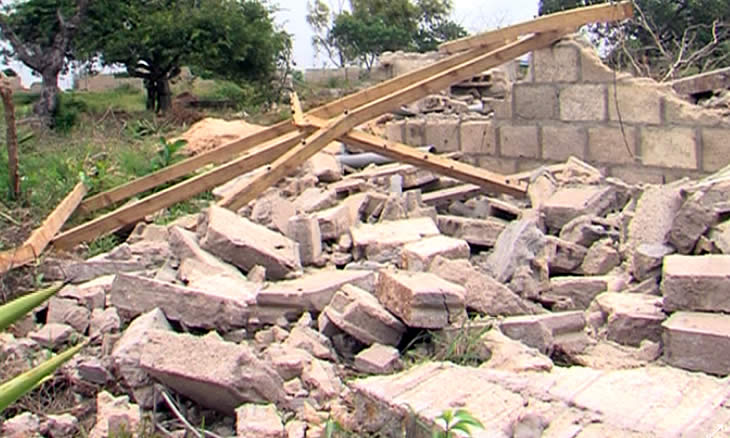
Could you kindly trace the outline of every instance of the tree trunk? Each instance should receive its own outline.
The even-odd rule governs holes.
[[[157,81],[158,105],[158,112],[163,113],[167,111],[171,108],[172,104],[172,96],[170,88],[170,84],[167,75]]]
[[[57,108],[58,104],[59,87],[58,86],[58,70],[46,71],[42,72],[42,86],[39,100],[34,107],[34,113],[41,119],[45,126],[52,127],[53,117]]]
[[[0,93],[3,101],[6,125],[6,136],[8,156],[9,174],[9,187],[11,195],[14,199],[19,199],[20,195],[20,182],[18,168],[18,143],[17,139],[14,104],[12,100],[12,90],[8,83],[4,81],[0,85]]]
[[[151,111],[156,111],[157,97],[157,88],[155,82],[145,78],[144,82],[147,94],[146,99],[146,110]]]

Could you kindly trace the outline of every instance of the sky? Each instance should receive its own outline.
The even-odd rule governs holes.
[[[453,0],[454,7],[453,20],[465,27],[471,33],[477,33],[520,22],[529,20],[536,16],[538,0]],[[307,0],[272,0],[278,4],[280,10],[276,15],[275,19],[286,31],[293,35],[294,57],[297,69],[304,69],[314,67],[322,67],[325,59],[317,59],[311,44],[312,31],[306,22]],[[10,66],[20,73],[23,83],[27,88],[31,83],[40,80],[31,76],[30,71],[19,63],[13,62]],[[64,88],[70,87],[72,82],[69,77],[62,77],[58,84]],[[347,0],[324,0],[335,6]]]

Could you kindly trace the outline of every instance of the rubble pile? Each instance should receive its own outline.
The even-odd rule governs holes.
[[[215,206],[165,226],[140,223],[126,242],[111,251],[84,261],[54,259],[45,263],[45,277],[73,280],[29,321],[0,336],[0,356],[31,359],[85,337],[91,344],[61,370],[80,397],[96,397],[96,423],[88,436],[105,437],[114,429],[136,430],[146,416],[173,436],[184,436],[187,427],[165,400],[173,392],[188,420],[222,436],[261,437],[320,437],[332,418],[348,430],[397,436],[403,428],[416,437],[419,422],[431,425],[442,410],[464,407],[481,419],[487,429],[473,436],[708,436],[730,418],[723,404],[730,392],[726,377],[730,372],[730,226],[730,180],[721,173],[702,181],[681,180],[663,185],[627,185],[576,159],[527,174],[529,199],[493,198],[474,188],[411,166],[385,165],[344,176],[336,160],[318,156],[296,177],[291,177],[237,213]],[[80,428],[74,415],[40,416],[24,413],[2,424],[2,436],[73,436]],[[436,339],[467,340],[474,353],[469,366],[449,363],[457,354],[436,356],[442,360],[414,365],[413,351],[432,351]]]

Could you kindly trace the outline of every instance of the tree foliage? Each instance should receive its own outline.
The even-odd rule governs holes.
[[[605,25],[593,27],[593,34],[610,48],[608,59],[614,66],[630,66],[636,73],[666,80],[730,65],[730,3],[726,0],[634,0],[635,10],[635,19],[619,25]],[[605,3],[609,0],[540,0],[539,11],[541,15],[588,5]]]
[[[254,81],[264,84],[273,79],[280,61],[286,58],[291,48],[290,36],[274,26],[271,8],[257,0],[96,0],[90,8],[88,21],[79,44],[79,49],[87,59],[97,56],[104,65],[120,64],[125,66],[130,76],[144,78],[148,94],[148,108],[164,112],[170,105],[169,81],[179,74],[181,66],[188,65],[208,75],[238,81]],[[270,86],[263,86],[260,90],[269,90]]]
[[[315,49],[326,52],[331,60],[341,67],[350,62],[357,62],[371,68],[377,56],[386,51],[402,50],[423,52],[436,49],[440,43],[466,35],[466,30],[449,18],[452,8],[452,0],[361,0],[350,0],[350,9],[332,13],[323,0],[315,0],[309,3],[308,22],[316,32],[313,41]]]

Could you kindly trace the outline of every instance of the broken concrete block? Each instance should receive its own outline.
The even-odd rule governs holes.
[[[595,242],[609,235],[609,231],[600,223],[603,222],[599,217],[590,215],[584,215],[574,218],[563,226],[559,235],[560,239],[574,243],[588,248]]]
[[[66,298],[76,300],[79,304],[84,306],[91,311],[95,309],[104,309],[106,300],[106,294],[111,288],[112,283],[114,279],[114,275],[106,275],[78,285],[67,285],[60,290],[57,295],[58,298]]]
[[[141,422],[141,412],[139,406],[129,402],[129,398],[126,396],[115,397],[106,391],[102,391],[97,396],[96,422],[95,425],[89,434],[89,438],[106,438],[110,436],[115,436],[121,433],[134,433],[139,430]]]
[[[628,238],[627,245],[631,248],[635,248],[643,243],[660,244],[667,243],[666,238],[672,227],[674,219],[682,204],[681,189],[681,181],[673,184],[664,186],[651,186],[644,190],[636,205],[636,210],[628,227]]]
[[[584,261],[587,251],[586,247],[552,236],[545,236],[545,250],[548,266],[551,274],[566,274],[573,273],[580,268]]]
[[[616,198],[615,190],[611,187],[587,186],[585,187],[568,187],[558,189],[543,205],[543,211],[545,215],[545,223],[550,229],[559,230],[570,221],[582,215],[589,214],[601,216],[615,204]]]
[[[283,380],[270,366],[257,358],[251,348],[245,344],[235,344],[224,341],[214,333],[201,337],[158,330],[148,331],[147,340],[141,350],[140,367],[160,382],[206,407],[231,415],[237,407],[244,403],[273,402],[287,407],[288,398],[283,389]],[[195,358],[195,367],[190,367],[190,358]]]
[[[282,438],[284,438],[284,427],[280,416],[275,405],[271,404],[262,405],[260,404],[244,404],[235,409],[236,419],[236,432],[238,437]]]
[[[401,220],[407,218],[407,209],[405,199],[399,194],[395,193],[391,193],[388,197],[383,205],[382,213],[380,213],[379,222],[391,221],[396,220]]]
[[[450,260],[438,255],[431,264],[428,271],[446,280],[463,286],[466,290],[465,301],[466,307],[491,316],[504,316],[530,314],[536,312],[537,306],[525,301],[507,287],[490,276],[480,271],[470,264],[468,260]]]
[[[564,307],[563,310],[583,309],[587,309],[593,299],[600,293],[608,290],[608,277],[577,277],[567,276],[565,277],[555,277],[550,280],[550,295],[564,298],[569,301],[568,307]]]
[[[516,372],[539,371],[550,371],[553,366],[552,360],[535,349],[504,335],[498,329],[491,329],[480,337],[480,342],[484,344],[491,354],[489,360],[481,364],[479,368],[484,368],[502,370]]]
[[[300,377],[304,369],[314,358],[311,353],[303,349],[294,347],[290,345],[284,345],[280,343],[272,343],[265,351],[263,356],[272,366],[282,378],[287,381]]]
[[[95,357],[78,358],[76,370],[81,378],[85,381],[101,385],[105,385],[113,380],[112,376],[104,365],[101,360]]]
[[[40,436],[40,420],[38,416],[29,412],[24,412],[6,420],[0,427],[0,431],[3,437],[12,438],[26,438]]]
[[[284,316],[288,318],[295,319],[299,317],[303,311],[321,312],[330,301],[336,292],[345,284],[351,284],[369,291],[374,291],[375,273],[371,271],[355,270],[321,270],[294,280],[271,283],[256,293],[256,307],[252,311],[252,317],[262,322],[274,323],[278,317]]]
[[[309,171],[321,182],[330,183],[338,181],[342,179],[342,167],[336,157],[332,154],[324,152],[321,152],[316,154],[307,161],[306,165]]]
[[[664,331],[663,335],[664,357],[667,363],[673,366],[689,370],[724,376],[730,374],[730,316],[726,315],[694,312],[676,312],[667,320],[663,324]]]
[[[402,334],[406,331],[406,327],[380,304],[375,296],[368,292],[351,285],[345,285],[337,292],[323,312],[332,323],[364,344],[369,345],[377,343],[395,346],[399,344]]]
[[[730,254],[730,220],[725,221],[712,227],[708,234],[709,238],[716,247],[724,254]]]
[[[376,343],[368,348],[363,350],[355,356],[354,365],[357,370],[364,373],[373,374],[389,374],[400,370],[403,366],[398,349],[393,347]]]
[[[298,244],[300,258],[302,265],[311,265],[319,262],[322,255],[322,238],[318,221],[315,217],[304,215],[296,215],[289,219],[287,231],[286,235],[291,239]]]
[[[595,307],[601,311],[607,324],[607,336],[609,340],[625,345],[639,347],[642,341],[647,340],[660,343],[662,331],[661,325],[666,316],[662,310],[662,297],[649,295],[607,292],[599,295],[594,299]]]
[[[85,306],[79,306],[75,300],[53,297],[48,300],[48,307],[47,322],[51,323],[68,324],[81,334],[85,334],[89,325],[91,312]]]
[[[691,196],[684,202],[675,216],[670,230],[667,237],[668,242],[675,247],[680,254],[688,254],[692,253],[698,240],[705,232],[710,227],[714,225],[718,218],[716,213],[711,206],[703,205],[702,200],[704,193],[698,192]]]
[[[730,312],[730,300],[728,300],[728,292],[730,288],[730,255],[713,255],[695,256],[671,255],[664,258],[661,292],[664,297],[664,309],[668,312],[679,310],[686,310],[716,312]]]
[[[157,308],[162,309],[170,320],[181,322],[190,327],[218,329],[224,332],[234,328],[244,327],[247,323],[249,314],[249,305],[253,303],[254,296],[245,288],[248,283],[237,283],[240,287],[226,288],[213,288],[205,291],[127,274],[118,274],[114,282],[110,294],[110,304],[117,308],[122,317],[128,319]]]
[[[130,388],[136,402],[144,408],[151,408],[154,403],[154,394],[153,383],[147,374],[140,367],[140,358],[143,346],[147,341],[148,334],[153,330],[173,330],[161,309],[155,309],[136,318],[124,332],[121,338],[115,344],[111,354],[115,367],[125,386]]]
[[[323,359],[332,361],[336,361],[336,355],[329,339],[320,333],[308,327],[295,326],[289,334],[288,338],[283,342],[286,346],[306,351],[313,356],[319,359]]]
[[[621,256],[614,246],[612,239],[604,239],[594,243],[589,249],[582,263],[580,271],[585,275],[605,275],[621,264]]]
[[[304,213],[309,213],[318,211],[333,207],[338,203],[336,190],[312,187],[307,189],[294,201],[294,205],[297,212]]]
[[[443,328],[457,321],[465,315],[464,297],[467,291],[461,286],[444,280],[434,274],[384,270],[379,273],[378,282],[376,288],[376,295],[379,301],[390,311],[401,319],[408,327],[429,328]]]
[[[504,221],[496,218],[479,219],[467,218],[456,216],[452,216],[438,215],[438,227],[440,232],[448,236],[465,240],[470,244],[474,245],[490,247],[494,246],[499,236],[508,224]]]
[[[351,211],[347,204],[342,203],[337,206],[313,213],[318,223],[322,240],[330,240],[337,239],[345,234],[357,221],[353,220],[353,216]]]
[[[364,258],[378,262],[385,262],[391,260],[398,260],[402,247],[406,244],[417,241],[428,236],[434,236],[441,233],[431,218],[414,218],[398,221],[385,222],[373,225],[367,224],[360,224],[350,228],[353,244],[353,249],[356,259]]]
[[[46,415],[46,427],[48,430],[48,434],[53,438],[61,438],[77,436],[79,420],[74,416],[70,414],[63,414],[61,415]]]
[[[288,219],[297,213],[294,203],[283,197],[278,190],[271,190],[266,193],[255,201],[251,210],[250,217],[251,221],[283,234],[287,232],[287,227]]]
[[[257,264],[266,268],[268,278],[272,280],[279,280],[301,269],[299,251],[295,242],[262,226],[253,223],[224,208],[211,205],[204,220],[199,226],[200,246],[226,261],[235,265],[246,272]]]
[[[506,318],[499,324],[500,332],[513,339],[519,340],[529,346],[537,349],[544,354],[552,351],[553,347],[560,343],[562,337],[568,337],[572,334],[583,332],[586,322],[585,317],[582,311],[570,311],[566,312],[556,312],[538,315],[520,316]]]
[[[486,268],[498,282],[509,283],[519,266],[529,265],[543,251],[545,244],[545,235],[538,229],[534,218],[524,218],[509,224],[499,236],[492,253],[488,256]]]
[[[197,237],[194,233],[179,227],[170,227],[170,247],[172,252],[178,259],[184,263],[189,260],[193,260],[195,264],[186,267],[199,271],[203,276],[207,276],[217,274],[223,274],[235,278],[239,278],[243,279],[243,275],[233,266],[224,262],[220,259],[199,246]],[[194,280],[194,275],[181,265],[178,271],[177,275],[180,280],[188,283]]]
[[[660,274],[662,264],[665,257],[674,252],[673,248],[664,244],[641,244],[634,250],[632,261],[632,275],[639,281],[643,281],[649,278]]]
[[[75,332],[73,328],[67,324],[53,323],[47,323],[39,329],[28,334],[29,338],[45,348],[56,350],[71,339],[72,336]]]
[[[100,339],[105,334],[118,332],[121,327],[121,320],[115,307],[109,307],[104,310],[98,309],[94,309],[91,315],[89,330],[89,339]]]
[[[433,260],[438,256],[448,259],[465,259],[469,257],[470,253],[470,249],[468,243],[464,240],[438,235],[439,236],[428,237],[416,242],[410,243],[404,246],[401,253],[401,264],[403,269],[413,271],[426,271]]]

